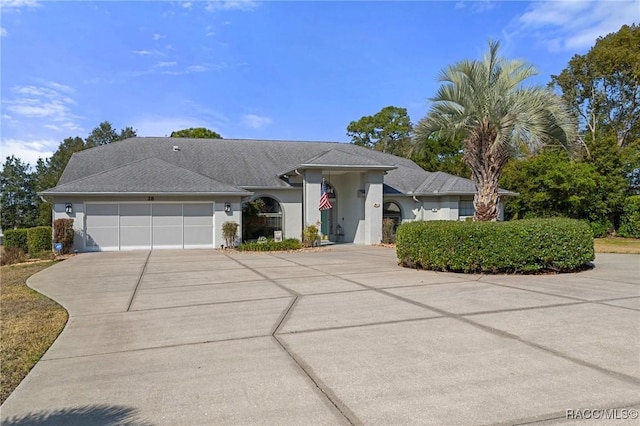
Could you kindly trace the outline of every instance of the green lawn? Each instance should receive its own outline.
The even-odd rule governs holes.
[[[0,403],[3,403],[55,340],[64,327],[68,317],[66,310],[50,299],[26,286],[26,281],[28,277],[54,264],[54,262],[46,261],[42,262],[4,266],[0,268],[0,304],[2,308],[0,312],[0,340],[1,344],[0,353]]]
[[[594,244],[596,253],[625,253],[640,254],[640,239],[612,237],[607,237],[605,238],[598,238],[594,240]]]

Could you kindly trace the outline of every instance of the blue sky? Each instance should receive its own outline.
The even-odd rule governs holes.
[[[109,120],[117,129],[130,125],[142,136],[168,136],[172,131],[190,127],[209,127],[227,138],[250,138],[296,140],[317,140],[347,142],[347,123],[391,105],[407,108],[414,124],[427,113],[428,99],[436,93],[439,70],[462,59],[482,57],[489,38],[500,39],[504,57],[526,59],[541,71],[534,83],[547,84],[551,74],[559,73],[574,54],[586,53],[598,37],[618,30],[621,25],[640,21],[640,1],[563,2],[485,1],[332,2],[272,1],[71,1],[1,0],[1,129],[2,158],[12,154],[33,165],[38,157],[48,157],[67,136],[85,136],[102,121]]]

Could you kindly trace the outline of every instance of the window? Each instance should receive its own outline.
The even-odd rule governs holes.
[[[282,210],[278,201],[270,197],[259,197],[243,205],[243,241],[256,240],[260,237],[274,238],[274,231],[282,231]]]
[[[472,200],[460,200],[459,203],[459,217],[463,217],[474,216],[475,212],[474,206]]]
[[[402,219],[402,213],[400,207],[397,203],[393,202],[385,202],[383,205],[383,219],[388,218],[393,220],[396,228],[401,223]]]

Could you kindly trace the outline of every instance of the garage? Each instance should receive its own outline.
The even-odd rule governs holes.
[[[87,250],[98,251],[106,251],[151,249],[214,248],[214,203],[85,203],[85,242]]]

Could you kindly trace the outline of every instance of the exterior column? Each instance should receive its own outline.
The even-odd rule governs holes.
[[[319,209],[319,202],[321,194],[322,172],[321,170],[307,170],[304,172],[303,183],[303,227],[310,225],[314,225],[318,222],[320,222],[321,217]]]
[[[365,179],[365,245],[379,244],[382,239],[382,223],[383,201],[383,190],[384,172],[380,171],[371,171],[366,174]]]

